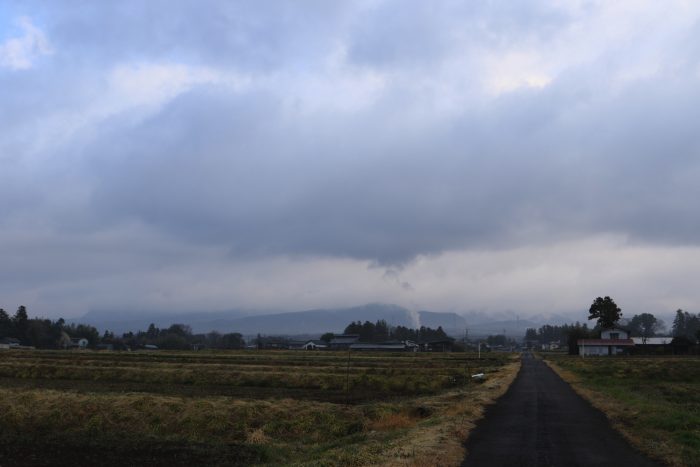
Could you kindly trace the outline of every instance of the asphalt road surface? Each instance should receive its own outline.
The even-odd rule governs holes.
[[[572,388],[541,361],[526,353],[523,357],[521,370],[510,388],[498,402],[487,410],[485,418],[479,423],[469,438],[466,445],[468,453],[462,466],[595,466],[638,467],[658,465],[636,451],[612,428],[604,415],[575,393]]]

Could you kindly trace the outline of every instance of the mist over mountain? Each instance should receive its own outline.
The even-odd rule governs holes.
[[[80,323],[92,325],[102,331],[107,330],[119,334],[132,331],[146,330],[152,322],[161,329],[175,323],[187,324],[192,327],[194,332],[207,332],[212,330],[225,331],[229,329],[230,322],[245,316],[248,312],[237,310],[231,310],[211,312],[171,312],[142,310],[134,311],[101,310],[97,311],[91,311],[80,317],[66,320],[70,323]]]
[[[146,329],[152,323],[159,327],[166,327],[173,323],[182,323],[191,325],[193,332],[208,332],[214,330],[221,332],[239,332],[243,334],[268,334],[299,335],[318,334],[326,332],[342,332],[347,325],[354,321],[375,321],[383,319],[394,326],[420,327],[422,315],[430,327],[444,326],[452,328],[464,326],[464,318],[454,313],[413,312],[397,305],[375,304],[368,304],[361,306],[337,309],[319,309],[291,312],[275,313],[271,312],[254,314],[238,310],[200,313],[196,312],[167,313],[157,312],[130,312],[126,313],[112,311],[91,312],[72,321],[90,324],[100,329],[108,329],[113,332],[120,333],[132,330]]]
[[[474,337],[505,333],[514,337],[523,335],[528,327],[537,327],[543,324],[559,324],[576,321],[567,315],[530,317],[522,319],[512,312],[482,312],[472,311],[461,314],[453,312],[413,311],[397,305],[373,303],[349,308],[318,309],[281,313],[234,310],[211,312],[177,312],[129,311],[92,311],[79,318],[70,321],[93,325],[102,331],[109,330],[118,334],[130,331],[146,330],[151,322],[161,329],[177,322],[189,325],[195,333],[204,333],[214,330],[220,332],[239,332],[245,335],[261,334],[272,335],[314,335],[330,332],[340,333],[353,321],[371,321],[384,320],[392,326],[405,326],[413,329],[422,326],[434,328],[441,326],[450,336],[461,337],[467,332],[470,337]]]

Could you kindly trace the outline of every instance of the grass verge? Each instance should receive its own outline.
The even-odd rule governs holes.
[[[578,393],[606,415],[615,429],[622,433],[629,442],[652,458],[664,464],[675,466],[700,466],[700,360],[696,357],[621,357],[583,359],[579,357],[557,356],[546,356],[545,360],[551,368],[573,387]]]

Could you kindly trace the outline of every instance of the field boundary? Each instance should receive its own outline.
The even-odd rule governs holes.
[[[459,465],[464,458],[466,438],[487,407],[504,394],[517,375],[521,360],[514,354],[436,353],[414,354],[363,353],[359,354],[282,351],[257,352],[233,351],[218,355],[201,352],[157,353],[138,355],[115,353],[63,353],[39,350],[15,355],[0,364],[0,425],[9,427],[0,434],[0,465],[21,464],[29,451],[33,452],[30,465],[51,465],[54,459],[92,464],[96,458],[105,465],[122,465],[125,457],[137,463],[157,462],[172,465],[206,464],[211,465],[387,465],[392,466]],[[485,373],[485,379],[470,378],[474,373]]]
[[[633,431],[633,420],[635,413],[631,411],[613,398],[599,391],[586,387],[579,376],[569,370],[562,368],[554,362],[539,356],[549,368],[571,386],[576,393],[605,415],[612,427],[624,437],[632,446],[652,459],[665,465],[681,467],[685,465],[672,448],[664,443],[658,443],[658,440],[651,440],[642,438]]]
[[[450,412],[441,414],[443,421],[431,426],[418,425],[387,452],[388,459],[379,465],[390,467],[399,466],[416,467],[429,465],[434,466],[459,466],[466,456],[466,441],[478,422],[485,416],[487,407],[495,403],[509,388],[519,373],[521,366],[520,357],[514,360],[500,368],[497,374],[492,374],[482,385],[466,391],[444,393],[440,398],[447,405],[442,409]]]

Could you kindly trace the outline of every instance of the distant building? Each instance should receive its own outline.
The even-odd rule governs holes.
[[[329,346],[328,342],[321,340],[310,340],[303,344],[302,348],[305,350],[323,350],[328,348]]]
[[[262,349],[274,349],[285,350],[290,349],[290,340],[283,338],[266,338],[262,343]]]
[[[76,348],[82,350],[87,348],[89,343],[89,341],[85,338],[71,338],[70,347],[72,348]]]
[[[351,345],[359,341],[359,335],[355,334],[345,334],[341,335],[337,335],[332,338],[329,344],[329,348],[332,350],[345,350],[349,349]]]
[[[16,348],[20,347],[20,343],[19,339],[14,338],[10,337],[5,337],[7,338],[0,339],[0,349],[9,349]]]
[[[673,346],[673,337],[633,337],[632,339],[635,345],[635,353],[643,354],[673,353],[675,350]]]
[[[357,351],[392,351],[394,352],[417,351],[418,347],[419,346],[411,341],[389,341],[391,342],[375,343],[363,343],[357,342],[350,345],[350,350]]]
[[[644,345],[653,346],[665,345],[669,345],[673,342],[673,337],[632,337],[634,344],[638,346]]]
[[[440,352],[452,351],[453,341],[448,339],[443,340],[438,340],[422,342],[418,345],[421,351]]]
[[[579,339],[577,343],[579,350],[579,355],[584,356],[600,356],[617,355],[627,353],[635,346],[634,342],[629,336],[629,332],[624,329],[616,327],[602,330],[600,339]]]

